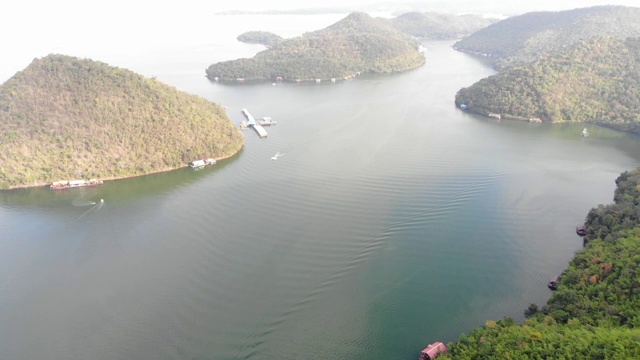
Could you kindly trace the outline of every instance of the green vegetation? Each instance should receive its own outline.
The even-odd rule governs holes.
[[[36,186],[67,179],[114,178],[139,175],[178,168],[193,160],[208,157],[223,158],[235,154],[243,146],[243,136],[230,121],[221,107],[197,96],[186,94],[154,79],[148,79],[129,71],[90,60],[83,60],[61,55],[50,55],[44,58],[36,59],[26,68],[0,86],[0,189],[24,186]]]
[[[270,47],[279,42],[283,40],[283,38],[273,33],[261,31],[249,31],[251,32],[246,32],[238,36],[236,40],[247,43],[260,44]]]
[[[211,65],[205,72],[210,79],[233,80],[240,78],[247,80],[274,80],[280,77],[285,81],[320,79],[343,78],[359,73],[388,73],[409,70],[424,64],[425,60],[423,54],[418,51],[418,43],[389,25],[384,20],[374,19],[363,13],[352,13],[344,19],[324,29],[309,33],[302,36],[282,41],[252,58],[227,61]]]
[[[394,18],[387,20],[390,24],[399,30],[420,39],[427,40],[449,40],[461,38],[463,36],[471,34],[496,22],[497,19],[484,18],[478,15],[458,15],[430,12],[423,13],[417,12],[409,12]]]
[[[510,69],[480,81],[470,87],[461,89],[456,96],[456,104],[466,104],[469,110],[481,114],[495,113],[508,118],[520,119],[539,118],[545,121],[564,121],[587,122],[606,126],[620,130],[640,134],[640,38],[619,39],[615,38],[596,38],[579,44],[564,52],[553,56],[547,56],[530,64]]]
[[[459,50],[472,53],[489,55],[496,60],[496,68],[502,69],[515,65],[528,63],[545,55],[556,53],[570,46],[589,38],[607,36],[621,38],[640,36],[640,8],[617,6],[599,6],[556,12],[534,12],[506,19],[485,28],[458,42],[453,47]]]
[[[511,318],[496,322],[488,321],[485,327],[473,330],[470,334],[462,336],[457,342],[448,345],[450,351],[441,359],[474,359],[481,358],[516,359],[640,359],[640,169],[630,172],[625,172],[616,180],[617,188],[613,204],[592,209],[587,216],[588,241],[583,251],[576,255],[563,275],[558,289],[542,309],[533,304],[524,313],[529,319],[523,325],[516,325]]]

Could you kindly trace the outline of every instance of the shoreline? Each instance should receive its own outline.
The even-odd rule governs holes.
[[[135,175],[121,176],[102,178],[97,179],[105,182],[109,181],[113,181],[129,179],[143,176],[152,175],[178,170],[184,168],[189,167],[188,164],[182,166],[155,171],[148,173]],[[50,182],[34,185],[25,185],[12,187],[0,190],[1,191],[5,191],[36,188],[49,186],[52,183]],[[228,156],[217,158],[213,158],[217,161],[215,162],[225,160],[237,155],[244,147],[244,143],[236,152]]]

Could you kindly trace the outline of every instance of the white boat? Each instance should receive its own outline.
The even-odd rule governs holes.
[[[584,128],[582,132],[582,136],[585,137],[589,136],[589,134],[587,128]]]

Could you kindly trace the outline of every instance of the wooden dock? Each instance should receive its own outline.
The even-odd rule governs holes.
[[[266,131],[261,125],[257,124],[253,126],[254,131],[257,133],[260,138],[267,138],[267,133]]]

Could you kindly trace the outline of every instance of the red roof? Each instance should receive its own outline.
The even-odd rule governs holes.
[[[430,345],[421,352],[422,354],[426,354],[430,359],[435,359],[440,353],[444,353],[447,349],[445,345],[441,342],[436,342]]]

